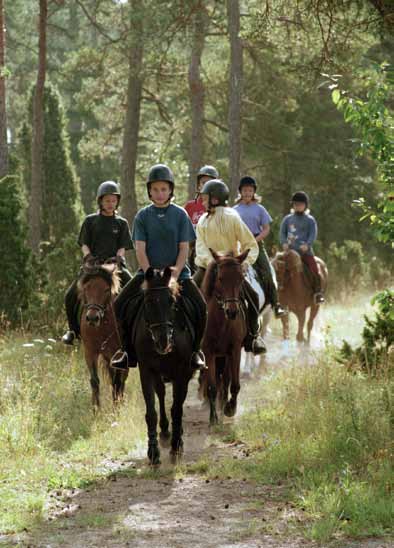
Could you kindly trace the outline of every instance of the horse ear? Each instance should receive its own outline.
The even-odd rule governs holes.
[[[244,262],[248,255],[250,251],[250,249],[247,249],[247,250],[235,258],[241,265]]]
[[[149,281],[153,279],[154,275],[154,269],[151,267],[149,267],[145,272],[145,280]]]
[[[162,278],[165,284],[168,285],[169,280],[170,281],[172,274],[172,270],[171,268],[167,266],[164,270],[163,273]]]
[[[215,261],[215,262],[219,262],[220,258],[220,255],[216,253],[213,249],[209,248],[209,250],[213,257]]]

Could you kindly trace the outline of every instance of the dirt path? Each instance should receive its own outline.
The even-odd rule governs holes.
[[[199,474],[179,471],[170,464],[167,449],[162,451],[162,465],[160,470],[152,473],[142,456],[124,463],[106,463],[115,470],[108,479],[87,490],[55,493],[49,519],[34,535],[0,541],[0,545],[55,548],[60,547],[87,548],[100,547],[201,548],[252,548],[256,547],[281,548],[313,547],[317,545],[302,538],[299,532],[304,519],[302,512],[286,501],[286,493],[283,486],[263,486],[230,478],[208,480]],[[243,444],[224,443],[219,435],[209,434],[207,423],[208,414],[196,397],[197,383],[192,381],[185,410],[185,453],[183,462],[193,466],[205,453],[216,460],[223,457],[244,458]],[[241,394],[242,408],[253,405],[253,387],[257,383],[244,381]],[[337,547],[387,548],[393,544],[375,541],[341,543]],[[274,341],[276,351],[271,354],[271,362],[277,359],[281,349]]]

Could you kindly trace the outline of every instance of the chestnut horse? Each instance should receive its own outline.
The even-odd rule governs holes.
[[[172,427],[170,453],[174,461],[183,453],[183,429],[182,425],[183,405],[187,395],[189,382],[192,376],[190,361],[192,353],[192,335],[188,327],[180,301],[181,297],[178,284],[170,284],[172,270],[168,267],[159,273],[150,267],[145,273],[145,281],[143,287],[142,311],[136,317],[135,333],[128,333],[132,338],[139,366],[140,380],[146,407],[146,419],[148,435],[148,458],[151,465],[160,465],[160,452],[157,436],[157,426],[158,418],[155,407],[155,393],[159,400],[161,440],[165,442],[170,437],[169,426],[165,408],[165,386],[163,380],[172,382],[173,405],[171,409]]]
[[[120,281],[116,269],[116,265],[85,265],[78,281],[79,296],[82,305],[81,328],[81,337],[84,348],[85,358],[90,374],[90,382],[92,390],[92,404],[96,411],[100,406],[100,395],[99,391],[100,383],[98,372],[98,362],[100,356],[104,363],[104,367],[112,385],[112,397],[115,404],[123,399],[125,384],[128,373],[110,368],[110,362],[111,358],[119,348],[119,333],[113,307],[113,301],[120,288]]]
[[[312,286],[310,281],[304,273],[304,264],[300,255],[295,250],[289,250],[286,252],[277,253],[272,262],[275,269],[278,281],[278,294],[281,304],[288,307],[289,311],[294,313],[298,320],[298,329],[296,338],[298,342],[305,342],[304,333],[304,328],[307,309],[310,308],[309,318],[307,324],[307,342],[309,343],[314,320],[319,310],[319,305],[314,302],[314,298]],[[326,287],[328,274],[326,265],[320,258],[316,257],[323,291]],[[289,317],[286,315],[281,318],[282,322],[284,339],[289,339]]]
[[[214,259],[209,265],[205,274],[201,288],[207,301],[208,317],[206,329],[202,344],[202,348],[205,354],[208,370],[204,372],[201,389],[206,390],[210,408],[210,425],[217,424],[218,420],[216,408],[216,398],[219,393],[220,406],[226,416],[234,416],[236,412],[237,398],[240,388],[240,371],[241,349],[247,333],[247,327],[245,313],[241,306],[241,300],[240,293],[244,278],[242,264],[248,255],[249,250],[236,257],[232,255],[220,255],[210,250]],[[232,397],[228,400],[229,387]]]

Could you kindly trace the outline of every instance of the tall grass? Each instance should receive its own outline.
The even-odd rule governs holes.
[[[44,516],[49,492],[53,489],[79,487],[97,478],[106,471],[104,461],[111,459],[124,458],[134,450],[145,433],[138,375],[136,370],[131,371],[127,383],[127,394],[125,404],[115,411],[112,404],[110,388],[103,378],[101,387],[102,409],[96,416],[92,413],[90,384],[82,352],[78,349],[63,348],[60,344],[49,340],[31,340],[10,335],[0,338],[0,532],[18,531],[29,526]]]
[[[393,473],[394,455],[394,383],[386,380],[374,380],[360,374],[351,374],[328,356],[319,360],[315,365],[301,368],[299,364],[273,375],[260,384],[261,399],[256,409],[242,417],[235,429],[234,436],[246,442],[252,450],[250,458],[228,461],[210,472],[250,478],[259,482],[287,481],[292,487],[297,504],[309,513],[310,521],[307,534],[314,539],[323,541],[339,534],[357,536],[394,533],[394,477]]]

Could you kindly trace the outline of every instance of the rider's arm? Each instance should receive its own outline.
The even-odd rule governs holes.
[[[125,255],[125,247],[124,249],[123,247],[118,249],[116,255],[122,257],[126,256]]]
[[[196,251],[195,264],[199,267],[205,268],[206,269],[208,265],[213,259],[212,255],[206,242],[204,236],[204,229],[200,225],[200,220],[196,227],[196,232],[197,236],[196,243]]]
[[[189,242],[180,242],[179,245],[179,250],[177,258],[176,263],[172,270],[173,272],[173,278],[177,278],[182,271],[186,263],[188,257],[189,247]]]
[[[314,218],[315,217],[310,216],[309,219],[309,225],[308,236],[306,242],[310,248],[312,246],[317,237],[317,224]]]
[[[139,266],[140,266],[145,273],[147,269],[148,269],[150,265],[149,262],[146,252],[146,242],[137,240],[135,243],[136,255]]]
[[[257,242],[264,240],[269,233],[270,231],[270,225],[268,224],[264,224],[263,223],[261,232],[255,238]]]
[[[91,253],[90,249],[87,245],[83,244],[81,247],[82,253],[83,253],[83,257],[85,257]]]
[[[280,228],[279,237],[280,243],[281,245],[288,244],[288,233],[287,220],[287,216],[282,220]]]

